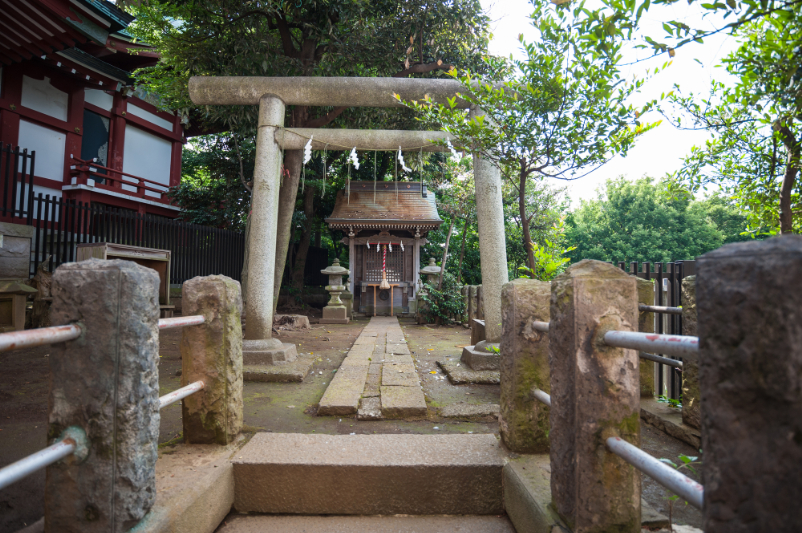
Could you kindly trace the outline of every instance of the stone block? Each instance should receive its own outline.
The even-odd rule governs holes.
[[[699,381],[699,365],[696,359],[684,358],[682,370],[682,423],[697,429],[701,429],[701,415]],[[683,279],[681,288],[682,294],[682,334],[689,336],[698,336],[697,321],[696,276],[689,276]]]
[[[478,311],[477,286],[473,285],[468,286],[468,320],[469,322],[478,317]]]
[[[500,354],[483,350],[476,350],[474,346],[468,346],[463,348],[461,359],[461,363],[476,371],[499,371],[500,367]]]
[[[47,467],[45,494],[46,531],[75,533],[126,532],[143,518],[154,503],[156,496],[155,469],[159,437],[158,330],[159,306],[159,278],[157,272],[128,261],[89,260],[61,265],[53,274],[52,320],[54,324],[82,323],[85,331],[77,340],[51,345],[50,350],[49,443],[53,442],[69,426],[84,428],[90,443],[89,457],[81,464],[73,456]]]
[[[31,244],[34,237],[35,228],[31,226],[0,222],[0,235],[3,235],[3,241],[0,247],[0,279],[28,279],[31,257]]]
[[[739,533],[757,531],[802,531],[802,514],[798,508],[802,491],[802,346],[802,235],[784,235],[765,240],[730,244],[701,256],[697,261],[696,287],[698,316],[702,448],[704,452],[704,531],[708,533]]]
[[[497,404],[470,404],[462,402],[458,402],[444,406],[441,411],[441,416],[445,418],[469,418],[493,416],[494,417],[498,415],[501,407]]]
[[[371,374],[369,370],[362,395],[364,400],[365,397],[378,397],[380,394],[381,378],[381,374]]]
[[[552,282],[549,341],[552,407],[550,413],[550,432],[551,490],[555,508],[572,530],[590,533],[616,532],[635,533],[640,531],[640,473],[605,448],[606,437],[616,436],[639,446],[639,399],[638,353],[634,350],[610,347],[602,339],[609,330],[637,331],[637,280],[613,265],[593,260],[584,260],[573,265]]]
[[[427,414],[427,408],[424,396],[422,390],[419,386],[414,387],[408,386],[381,386],[382,413],[387,418],[400,418],[424,416]]]
[[[382,419],[381,400],[379,396],[366,397],[363,397],[360,402],[360,406],[357,415],[357,420],[378,420]]]
[[[279,382],[283,383],[296,382],[302,382],[309,372],[315,360],[315,355],[302,355],[292,362],[276,365],[243,365],[243,381],[270,382]]]
[[[480,342],[486,340],[485,324],[484,320],[474,318],[469,321],[469,325],[471,330],[471,344],[475,345]]]
[[[475,371],[460,362],[447,360],[438,360],[437,364],[448,377],[452,385],[473,384],[500,384],[500,373],[498,370],[494,371],[490,370],[486,371]]]
[[[383,366],[381,379],[382,385],[387,386],[419,387],[420,384],[418,376],[413,365],[399,364],[400,365],[384,364]]]
[[[654,397],[655,391],[655,363],[645,359],[639,358],[640,393],[642,398],[650,398]],[[638,304],[654,306],[655,285],[654,281],[637,278],[637,284]],[[646,311],[638,311],[638,331],[646,333],[654,333],[654,313]]]
[[[398,514],[430,515],[447,514],[493,515],[503,513],[502,488],[502,471],[504,455],[494,435],[320,435],[277,433],[257,433],[233,459],[235,480],[235,507],[238,511],[279,514],[389,515]]]
[[[389,340],[386,346],[386,354],[405,355],[410,355],[410,352],[406,344],[390,344]]]
[[[241,313],[242,309],[240,283],[226,276],[217,275],[205,277],[196,277],[184,283],[182,289],[183,304],[187,316],[200,315],[205,316],[205,324],[183,327],[180,347],[182,358],[181,386],[185,386],[196,381],[204,381],[204,390],[184,399],[182,403],[183,436],[185,442],[196,444],[228,444],[238,436],[243,424],[243,373]]]
[[[347,324],[350,320],[347,309],[344,305],[337,307],[328,306],[323,308],[322,313],[322,317],[319,322],[322,324]]]
[[[231,515],[216,533],[296,533],[300,532],[307,533],[452,533],[516,533],[513,526],[505,516],[450,516],[446,515],[422,516],[407,515],[385,516],[308,516],[247,515]],[[676,533],[690,533],[684,531]]]
[[[277,339],[272,338],[261,340],[244,340],[242,349],[243,355],[243,364],[248,365],[276,365],[295,361],[297,357],[297,349],[294,343],[283,343]]]
[[[347,415],[357,413],[359,403],[367,377],[368,365],[360,366],[341,367],[334,376],[320,401],[318,415]]]
[[[532,386],[550,393],[549,352],[549,335],[532,329],[532,321],[549,322],[551,283],[537,280],[518,279],[503,285],[502,290],[502,332],[499,361],[501,382],[500,401],[501,409],[500,432],[506,446],[516,453],[546,453],[549,448],[549,408],[531,396]]]

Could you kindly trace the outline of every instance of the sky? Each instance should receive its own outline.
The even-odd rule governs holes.
[[[547,181],[557,186],[565,186],[575,208],[581,200],[597,198],[597,188],[608,179],[623,175],[628,179],[636,179],[646,175],[658,178],[681,167],[681,158],[691,151],[692,146],[703,144],[710,134],[702,131],[679,130],[664,120],[661,125],[641,136],[625,159],[618,156],[588,176],[572,182],[551,179]],[[647,82],[635,103],[647,101],[671,90],[675,83],[680,85],[683,93],[688,92],[707,94],[712,79],[724,81],[726,74],[723,68],[714,68],[737,44],[733,38],[722,35],[704,40],[704,44],[690,44],[677,50],[671,66]],[[489,47],[493,55],[524,57],[517,35],[523,34],[525,40],[534,40],[535,32],[529,18],[531,10],[529,0],[480,0],[491,19],[491,28],[494,35]],[[692,27],[710,27],[714,21],[703,19],[698,8],[678,3],[670,8],[653,8],[643,16],[642,31],[657,38],[664,35],[661,25],[662,20],[682,20]],[[643,76],[647,68],[653,70],[670,58],[665,54],[660,57],[625,68],[628,76]],[[633,51],[624,55],[626,63],[646,53]],[[641,117],[648,122],[664,119],[655,112]]]

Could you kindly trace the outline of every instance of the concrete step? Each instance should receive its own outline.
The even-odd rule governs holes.
[[[368,532],[383,533],[516,533],[511,523],[505,516],[327,516],[323,517],[313,516],[255,516],[238,515],[228,517],[216,533],[364,533]]]
[[[482,435],[326,435],[259,433],[232,459],[235,481],[235,509],[240,512],[253,512],[277,514],[388,515],[398,514],[427,515],[457,514],[486,515],[503,513],[502,474],[504,455],[497,440],[492,434]]]

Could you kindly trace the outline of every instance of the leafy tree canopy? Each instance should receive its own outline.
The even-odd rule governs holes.
[[[733,206],[719,196],[713,196],[705,200],[698,201],[687,195],[674,195],[668,182],[645,177],[633,182],[622,178],[608,180],[600,190],[597,199],[582,202],[579,208],[568,215],[566,222],[566,241],[577,248],[568,254],[573,260],[594,259],[605,261],[636,261],[665,262],[677,260],[690,260],[730,242],[748,240],[749,236],[741,235],[746,226],[746,218]]]

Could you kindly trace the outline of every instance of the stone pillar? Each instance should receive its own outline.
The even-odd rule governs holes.
[[[158,372],[159,350],[159,277],[155,271],[128,261],[91,260],[61,265],[53,275],[53,300],[51,317],[54,324],[80,323],[85,331],[77,340],[52,345],[50,349],[50,379],[48,440],[51,444],[67,427],[76,426],[86,432],[89,444],[88,456],[82,463],[72,456],[47,468],[45,492],[45,532],[90,533],[126,532],[143,518],[154,503],[156,495],[155,476],[160,421]]]
[[[502,326],[500,370],[501,404],[500,432],[506,446],[516,453],[546,453],[549,448],[549,408],[532,396],[532,388],[538,388],[547,392],[551,391],[549,376],[549,345],[548,334],[536,331],[532,327],[533,320],[549,322],[551,289],[550,283],[537,280],[518,279],[504,285],[502,289]]]
[[[322,312],[321,324],[347,324],[350,319],[347,312],[347,308],[340,299],[340,295],[346,288],[342,283],[342,276],[350,273],[348,270],[340,266],[339,259],[335,258],[332,265],[321,271],[321,273],[329,277],[329,285],[324,288],[331,294],[330,300]]]
[[[243,425],[243,373],[241,312],[242,308],[240,284],[236,281],[220,274],[206,277],[196,277],[184,283],[182,289],[184,316],[201,315],[205,317],[205,324],[183,327],[181,341],[182,369],[181,386],[201,380],[205,383],[203,390],[184,399],[182,406],[183,434],[184,442],[195,444],[230,444],[238,435]]]
[[[802,491],[802,350],[802,319],[802,235],[785,235],[766,240],[728,244],[697,259],[698,331],[700,339],[699,380],[701,395],[701,427],[703,456],[704,528],[705,533],[734,533],[758,531],[802,532],[802,513],[798,507]]]
[[[699,382],[699,361],[684,357],[682,371],[682,422],[696,429],[701,429],[701,416]],[[681,290],[682,294],[682,334],[689,336],[698,336],[697,325],[696,280],[696,276],[688,276],[682,280]]]
[[[648,360],[639,358],[640,391],[641,397],[649,398],[653,398],[655,393],[655,363]],[[645,280],[637,277],[637,284],[638,304],[654,306],[654,282],[650,280]],[[646,333],[654,333],[654,312],[639,311],[638,316],[638,331]]]
[[[478,300],[477,293],[478,287],[474,285],[469,286],[468,301],[468,319],[469,325],[473,319],[477,318],[478,306]]]
[[[247,364],[269,364],[295,360],[297,353],[295,346],[272,338],[275,258],[276,250],[276,234],[278,215],[278,201],[282,160],[281,150],[275,139],[275,132],[284,125],[285,106],[282,100],[272,95],[265,95],[260,99],[253,189],[252,196],[248,264],[248,282],[246,300],[246,324],[243,354]]]
[[[483,293],[483,289],[482,285],[477,285],[477,299],[476,314],[475,318],[482,320],[485,320],[484,301]]]
[[[609,330],[637,331],[637,280],[614,266],[600,261],[584,260],[573,265],[552,282],[549,340],[551,387],[550,434],[551,488],[554,507],[573,531],[588,533],[639,533],[641,529],[640,503],[641,499],[640,473],[606,448],[606,438],[617,436],[637,446],[639,442],[639,413],[638,354],[635,350],[609,347],[603,341],[604,334]]]
[[[499,342],[501,335],[501,289],[508,279],[501,176],[500,170],[489,161],[474,154],[473,163],[475,182],[475,192],[480,250],[480,260],[482,275],[482,290],[484,298],[484,318],[486,322],[486,333],[488,341],[495,343]],[[485,114],[481,109],[475,108],[470,111],[471,119]]]

